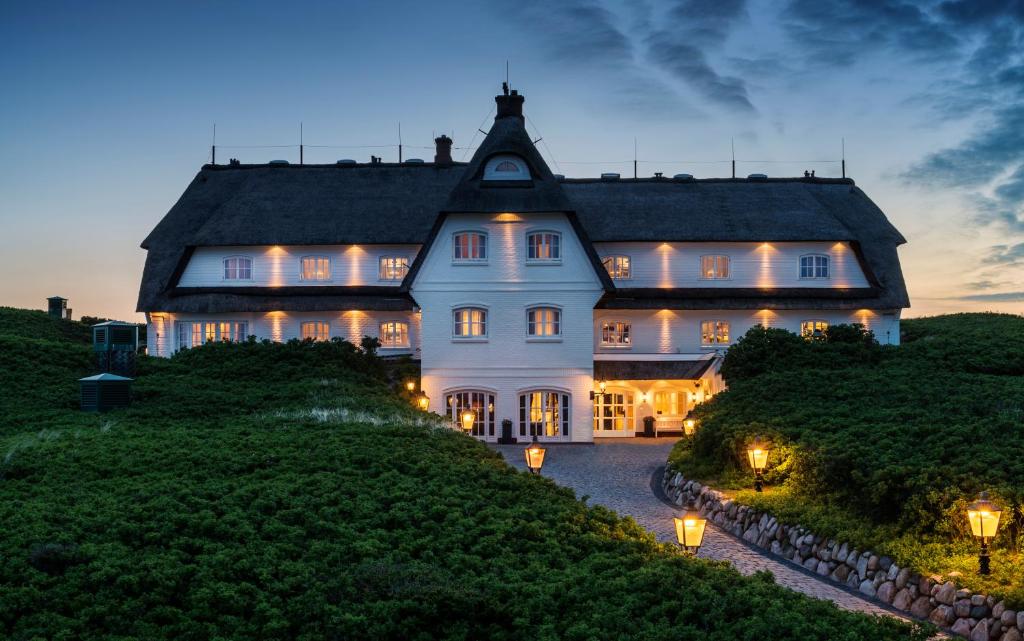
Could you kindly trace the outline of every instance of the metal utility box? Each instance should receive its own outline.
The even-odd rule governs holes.
[[[81,410],[102,412],[107,410],[129,406],[131,401],[131,384],[133,379],[107,373],[101,374],[80,379],[81,405]]]
[[[48,306],[48,315],[53,318],[60,319],[71,319],[71,310],[67,308],[68,299],[58,296],[57,296],[47,298]]]
[[[101,371],[114,373],[126,376],[131,376],[135,375],[136,357],[139,345],[139,332],[138,325],[119,321],[109,321],[93,325],[93,346],[97,359],[97,366]]]

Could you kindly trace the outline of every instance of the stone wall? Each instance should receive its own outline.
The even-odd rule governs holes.
[[[803,527],[783,524],[770,515],[724,497],[721,493],[692,480],[686,480],[681,474],[667,468],[662,483],[666,495],[677,505],[686,506],[692,499],[700,513],[720,528],[773,555],[797,564],[827,580],[843,584],[869,598],[943,627],[972,641],[1024,641],[1024,613],[1007,609],[1004,602],[957,587],[954,583],[937,576],[923,576],[898,565],[889,557],[858,549],[847,543],[819,536]]]

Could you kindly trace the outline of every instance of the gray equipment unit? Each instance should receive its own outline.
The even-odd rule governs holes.
[[[81,409],[85,411],[103,412],[112,409],[130,406],[131,399],[131,384],[133,379],[108,373],[101,374],[80,379]]]
[[[48,306],[48,315],[53,318],[70,320],[72,310],[67,307],[68,299],[58,296],[57,296],[47,298]]]
[[[135,374],[136,356],[139,346],[138,325],[119,321],[108,321],[93,326],[93,347],[96,355],[98,368],[103,372],[108,372],[130,377]]]

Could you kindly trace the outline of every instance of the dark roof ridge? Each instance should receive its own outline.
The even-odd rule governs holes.
[[[809,178],[797,176],[793,177],[778,177],[757,179],[721,177],[697,178],[678,180],[668,177],[653,177],[621,178],[613,180],[608,180],[597,177],[575,178],[564,177],[559,180],[563,183],[583,184],[596,182],[610,184],[623,183],[627,184],[644,183],[658,183],[682,185],[697,183],[788,183],[794,182],[812,184],[842,184],[855,185],[853,178],[825,178],[821,177]]]
[[[215,164],[204,164],[200,169],[206,171],[216,171],[249,169],[272,168],[276,170],[284,170],[305,169],[309,168],[320,169],[328,168],[337,169],[382,168],[409,168],[432,167],[436,168],[465,167],[470,163],[454,161],[450,163],[416,162],[344,163],[313,163],[276,165],[268,163],[246,163],[233,165]]]

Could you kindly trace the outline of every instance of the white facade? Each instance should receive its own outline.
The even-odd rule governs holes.
[[[652,243],[629,242],[625,243],[593,243],[600,257],[629,256],[631,267],[630,277],[615,282],[622,287],[655,288],[719,287],[724,288],[748,287],[765,288],[804,287],[837,288],[861,288],[870,286],[848,242],[778,242],[682,243],[678,242]],[[830,274],[828,278],[800,278],[800,257],[823,254],[829,258]],[[729,259],[729,274],[722,278],[707,278],[701,272],[701,257],[724,256]]]
[[[595,305],[604,291],[583,247],[564,214],[451,215],[447,217],[410,290],[422,309],[422,389],[430,399],[430,410],[451,415],[446,397],[460,391],[485,391],[493,394],[496,432],[502,419],[512,419],[516,435],[525,436],[520,419],[520,395],[539,390],[569,395],[568,434],[559,434],[551,439],[591,440],[592,408],[588,394],[592,388],[593,349],[590,329]],[[454,259],[453,236],[461,231],[480,231],[487,235],[487,260],[461,263]],[[485,337],[460,338],[453,335],[453,311],[462,307],[474,307],[487,311],[487,328]],[[534,232],[553,232],[560,235],[560,259],[547,262],[527,260],[527,234]],[[527,310],[535,307],[552,308],[560,311],[560,336],[528,337],[527,333]],[[494,439],[488,428],[483,438]]]

